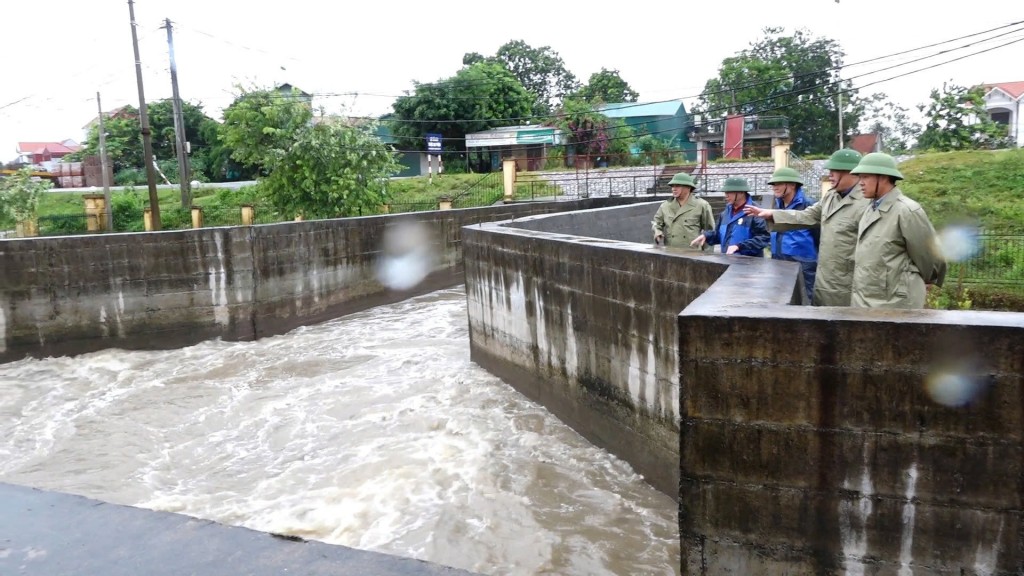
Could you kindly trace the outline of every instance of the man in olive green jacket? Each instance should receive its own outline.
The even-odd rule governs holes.
[[[691,194],[697,186],[694,179],[690,174],[678,173],[668,182],[674,198],[664,202],[658,209],[652,222],[652,228],[655,244],[663,243],[667,246],[678,247],[698,251],[703,249],[699,247],[691,247],[690,243],[705,230],[715,228],[714,214],[708,202]]]
[[[858,182],[859,176],[850,174],[861,159],[861,153],[851,149],[841,149],[832,154],[825,166],[829,171],[829,180],[832,187],[817,203],[803,210],[769,210],[750,207],[746,213],[761,217],[767,222],[769,231],[783,232],[803,228],[820,227],[820,239],[817,269],[812,303],[817,306],[850,306],[854,271],[854,252],[856,247],[858,226],[862,215],[870,202],[864,198]]]
[[[941,286],[946,272],[946,262],[940,250],[936,233],[925,212],[918,203],[903,195],[895,183],[903,177],[891,156],[878,152],[865,155],[852,173],[860,175],[864,196],[872,202],[860,219],[855,257],[852,299],[853,307],[908,308],[924,308],[927,284]]]

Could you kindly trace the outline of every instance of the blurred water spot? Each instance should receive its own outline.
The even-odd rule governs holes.
[[[982,377],[971,373],[966,370],[953,368],[936,370],[928,376],[926,383],[927,392],[933,401],[948,407],[959,407],[964,406],[978,398],[986,386],[986,380]]]
[[[979,233],[977,227],[968,225],[951,225],[939,232],[939,246],[947,261],[954,262],[960,262],[971,258],[977,254],[980,248]]]
[[[409,290],[423,281],[433,268],[435,263],[434,244],[430,230],[421,222],[410,221],[397,223],[385,230],[382,249],[383,254],[378,264],[377,275],[380,282],[389,288],[395,290]]]

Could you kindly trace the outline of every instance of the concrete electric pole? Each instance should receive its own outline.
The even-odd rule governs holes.
[[[109,177],[108,174],[108,163],[105,142],[105,121],[100,98],[100,92],[96,92],[99,117],[98,134],[98,138],[101,166],[101,179],[103,188],[105,209],[106,227],[106,232],[113,232],[112,215],[112,206]]]
[[[173,107],[179,178],[182,208],[189,208],[191,204],[191,197],[190,182],[191,176],[188,155],[186,148],[186,136],[181,101],[179,93],[173,43],[172,26],[170,19],[166,17],[165,22],[169,51],[171,81],[172,87]]]
[[[149,194],[152,228],[157,231],[161,229],[161,222],[155,172],[153,165],[153,157],[151,135],[143,86],[141,61],[139,51],[134,12],[134,0],[128,0],[131,30],[135,61],[139,99],[139,111],[143,144],[144,162],[146,170],[147,183]]]

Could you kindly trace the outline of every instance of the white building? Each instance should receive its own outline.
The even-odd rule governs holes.
[[[984,85],[986,90],[984,97],[986,108],[995,122],[1007,126],[1009,135],[1019,148],[1024,146],[1024,118],[1021,103],[1024,98],[1024,81]]]

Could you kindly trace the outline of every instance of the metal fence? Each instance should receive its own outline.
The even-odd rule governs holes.
[[[947,274],[947,283],[958,282],[1006,286],[1024,286],[1024,230],[1013,230],[1011,231],[984,231],[977,236],[977,252],[971,257],[959,262],[950,262]]]
[[[963,241],[971,244],[968,257],[958,261],[950,261],[947,274],[947,283],[983,284],[1019,288],[1024,288],[1024,230],[984,230],[976,235],[967,235]],[[608,176],[600,178],[539,178],[522,180],[516,183],[516,199],[521,201],[534,200],[565,200],[595,196],[639,196],[653,194],[652,178],[638,175]],[[37,232],[39,236],[69,235],[95,233],[105,226],[105,222],[98,222],[96,216],[81,214],[58,214],[38,217]],[[451,208],[464,208],[491,205],[501,200],[504,193],[500,179],[496,177],[482,180],[451,198]],[[230,208],[203,209],[203,227],[243,225],[241,207]],[[142,210],[120,210],[114,213],[114,232],[136,232],[144,230],[144,214]],[[161,227],[165,230],[193,228],[191,209],[174,208],[161,211]],[[437,202],[391,203],[370,214],[360,210],[361,215],[427,211],[440,209]],[[253,224],[260,224],[286,221],[290,220],[268,205],[255,205],[253,209]],[[717,209],[721,209],[721,194],[698,190]],[[766,196],[763,203],[770,201],[770,196]]]

